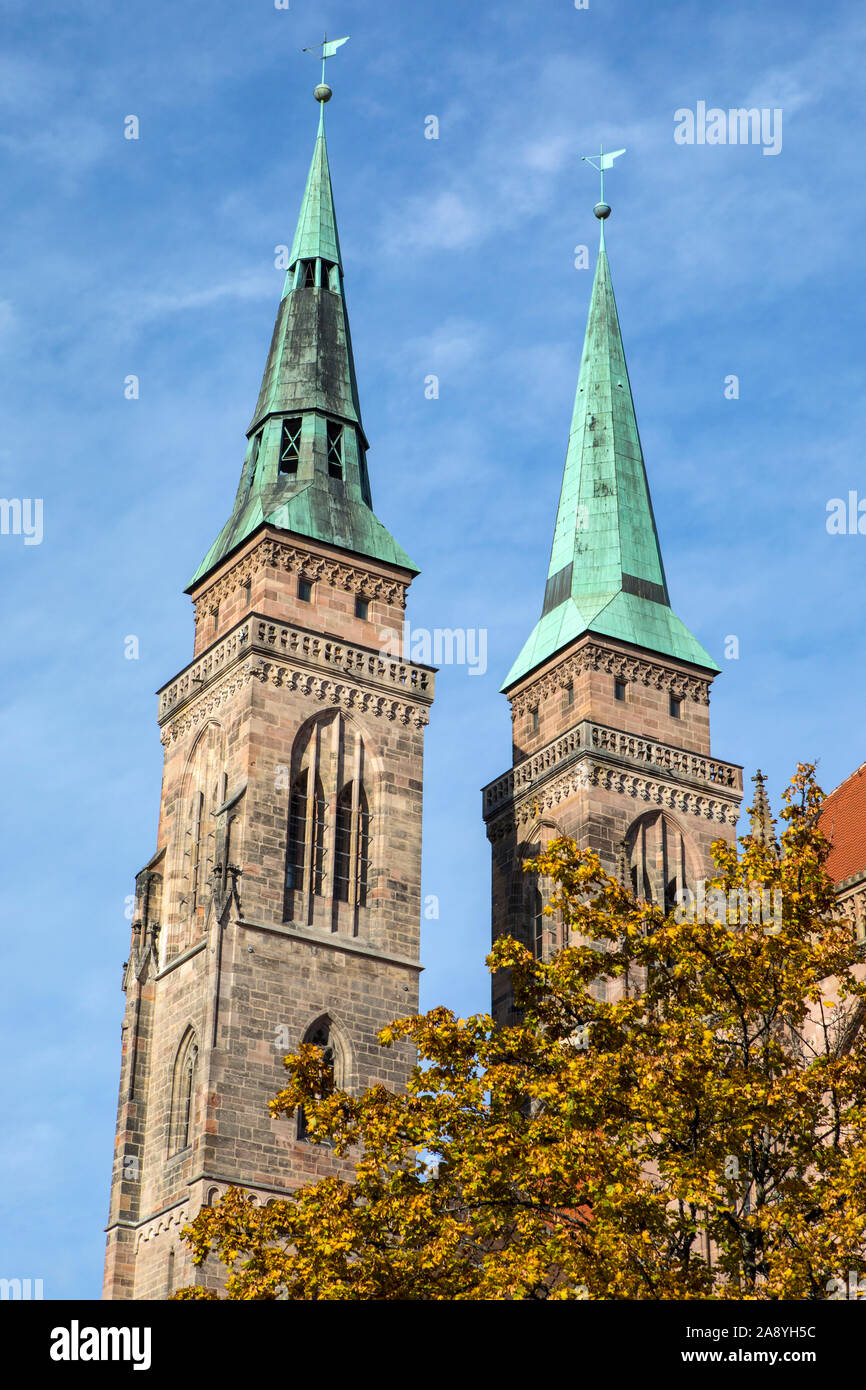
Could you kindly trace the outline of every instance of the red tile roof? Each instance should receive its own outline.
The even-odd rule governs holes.
[[[821,811],[820,826],[831,843],[831,850],[826,864],[827,872],[836,883],[866,869],[866,764],[863,764],[827,797]]]

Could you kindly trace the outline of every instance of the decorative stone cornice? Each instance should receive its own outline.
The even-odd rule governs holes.
[[[647,807],[658,807],[722,824],[735,825],[738,819],[740,798],[731,799],[705,794],[676,784],[583,759],[577,766],[521,797],[519,801],[510,803],[505,811],[488,822],[487,835],[491,843],[496,843],[535,820],[540,812],[551,811],[582,789],[589,787],[612,791],[642,803]]]
[[[211,613],[231,594],[253,579],[255,574],[264,569],[283,570],[312,581],[323,580],[332,586],[369,600],[375,599],[405,609],[408,583],[383,576],[358,564],[351,564],[321,555],[296,544],[265,535],[248,553],[204,592],[194,604],[195,623]]]
[[[192,700],[185,710],[164,724],[160,739],[165,746],[180,738],[224,704],[241,688],[253,680],[307,695],[323,703],[338,706],[344,710],[381,717],[420,728],[429,724],[430,695],[422,704],[415,704],[364,688],[352,682],[319,676],[309,671],[294,668],[286,662],[266,660],[252,656],[226,679],[214,686],[205,697]]]
[[[425,707],[433,701],[435,676],[429,669],[375,652],[252,615],[231,631],[159,692],[159,722],[163,724],[189,704],[190,708],[184,731],[224,703],[259,668],[249,662],[261,652],[270,661],[275,652],[294,668],[295,690],[306,672],[320,674],[320,680],[311,680],[306,692],[348,708],[370,709],[378,700],[377,714],[392,706],[395,712],[389,716],[417,723],[416,706]],[[219,677],[231,674],[231,680],[219,682]],[[282,670],[287,669],[281,660],[274,665]],[[374,689],[365,693],[363,687],[369,684]],[[288,684],[283,677],[273,683]]]
[[[482,789],[482,814],[487,816],[525,787],[530,785],[552,768],[576,755],[582,747],[582,726],[578,725],[564,735],[552,741],[516,765],[508,772]]]
[[[589,643],[579,649],[564,661],[529,684],[510,699],[512,715],[519,718],[548,698],[573,683],[574,679],[589,670],[599,670],[628,682],[638,682],[705,705],[709,704],[710,680],[673,669],[663,664],[622,653],[608,647]]]
[[[504,775],[487,785],[482,792],[482,814],[488,818],[506,803],[538,786],[557,768],[575,761],[583,755],[582,767],[587,766],[586,757],[596,753],[619,764],[638,766],[641,773],[648,766],[679,784],[686,782],[720,795],[727,794],[738,806],[742,796],[742,768],[689,751],[587,721],[582,721],[573,728],[518,763]]]
[[[249,661],[243,667],[237,668],[229,678],[212,687],[205,698],[200,698],[190,703],[185,712],[165,723],[160,735],[161,741],[165,746],[184,736],[188,731],[207,719],[253,678]]]
[[[179,1231],[189,1221],[189,1209],[188,1204],[185,1199],[181,1204],[162,1213],[156,1218],[149,1221],[138,1229],[136,1237],[136,1250],[144,1242],[151,1240],[163,1233],[171,1232],[173,1228]]]
[[[265,661],[260,659],[252,674],[263,682],[297,691],[328,704],[337,705],[346,710],[382,717],[407,725],[411,723],[420,728],[429,724],[429,701],[422,706],[395,699],[364,688],[351,682],[323,678],[303,670],[299,671],[280,661]]]

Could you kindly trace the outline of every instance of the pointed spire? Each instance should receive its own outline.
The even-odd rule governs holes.
[[[604,222],[611,208],[602,201],[593,209],[601,224],[601,235],[541,618],[536,625],[502,687],[506,689],[587,631],[613,638],[717,672],[719,667],[670,608],[669,597],[641,446],[604,239]]]
[[[232,514],[194,575],[190,590],[264,523],[417,573],[416,567],[373,512],[366,458],[368,443],[363,428],[344,292],[343,273],[324,127],[324,106],[333,93],[323,81],[313,92],[320,104],[319,126],[289,260],[288,269],[258,399],[249,429],[247,450]],[[324,46],[334,50],[345,39]]]
[[[321,98],[319,126],[312,159],[291,251],[284,295],[290,292],[292,285],[292,269],[300,259],[309,260],[321,259],[342,267],[326,142],[324,118],[326,98]]]
[[[750,820],[750,836],[752,840],[767,847],[775,846],[774,824],[766,791],[766,778],[759,768],[752,779],[756,787],[753,805],[749,808]]]

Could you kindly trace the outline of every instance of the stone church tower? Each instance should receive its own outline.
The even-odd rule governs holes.
[[[267,1104],[284,1083],[283,1055],[306,1039],[322,1046],[341,1086],[404,1085],[414,1057],[406,1044],[384,1051],[374,1042],[378,1028],[418,1007],[423,735],[433,695],[433,671],[380,653],[381,629],[402,630],[407,589],[418,570],[373,512],[324,129],[324,104],[332,93],[323,83],[318,134],[233,511],[188,587],[196,614],[193,660],[158,693],[164,771],[156,851],[138,875],[130,955],[125,967],[121,1075],[104,1287],[107,1299],[161,1299],[186,1282],[219,1282],[215,1272],[194,1272],[179,1229],[232,1183],[266,1201],[336,1169],[329,1147],[310,1142],[301,1117],[270,1119]]]
[[[710,747],[709,689],[720,669],[671,609],[641,447],[604,241],[604,221],[611,209],[600,202],[601,238],[541,615],[502,686],[512,707],[512,767],[483,790],[483,814],[492,848],[493,938],[508,931],[544,958],[560,945],[558,922],[543,913],[543,887],[521,869],[523,862],[560,834],[598,852],[606,868],[644,897],[670,904],[679,890],[710,874],[709,844],[716,838],[733,839],[742,795],[742,768],[713,758]],[[508,979],[501,973],[493,982],[493,1016],[505,1023],[513,1017]]]

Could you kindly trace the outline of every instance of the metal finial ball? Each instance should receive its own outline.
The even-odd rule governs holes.
[[[609,217],[611,212],[610,206],[604,202],[598,202],[593,209],[594,214],[598,219],[603,220]]]
[[[314,90],[314,96],[317,101],[324,103],[330,100],[332,95],[332,88],[328,85],[323,83],[316,86]]]

